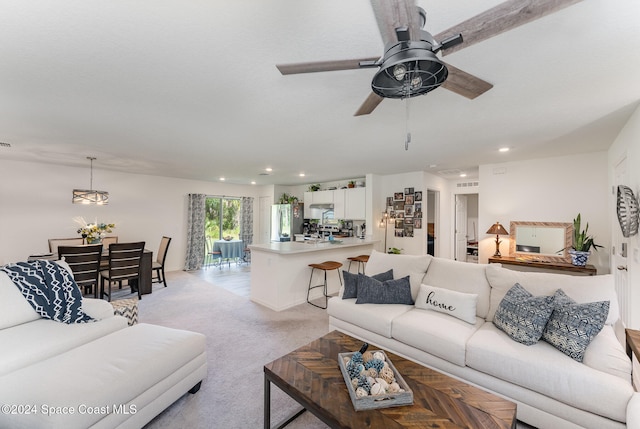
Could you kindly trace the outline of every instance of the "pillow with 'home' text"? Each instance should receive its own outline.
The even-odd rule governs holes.
[[[476,324],[476,307],[478,298],[478,294],[470,294],[422,284],[420,288],[415,302],[415,306],[420,309],[436,311],[450,315],[471,324]]]

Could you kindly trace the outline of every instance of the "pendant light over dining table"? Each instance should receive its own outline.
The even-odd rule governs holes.
[[[109,193],[105,191],[93,190],[93,161],[97,158],[93,157],[87,157],[90,161],[91,164],[90,169],[90,189],[86,190],[74,189],[73,194],[72,202],[75,204],[100,205],[107,205],[109,200]]]

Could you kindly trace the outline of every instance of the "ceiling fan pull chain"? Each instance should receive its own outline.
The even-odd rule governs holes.
[[[411,134],[409,128],[410,108],[409,104],[410,100],[410,97],[406,97],[406,132],[405,147],[405,151],[407,151],[409,146],[409,144],[411,141]]]

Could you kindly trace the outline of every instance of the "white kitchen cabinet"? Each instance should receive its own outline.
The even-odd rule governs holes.
[[[347,189],[339,189],[337,190],[333,190],[334,218],[335,219],[349,219],[345,215],[345,196]]]
[[[313,202],[313,194],[316,192],[304,192],[303,201],[305,210],[306,209],[310,208],[309,207]]]
[[[353,188],[345,190],[344,219],[357,220],[364,220],[366,213],[366,188],[362,187],[363,188]]]

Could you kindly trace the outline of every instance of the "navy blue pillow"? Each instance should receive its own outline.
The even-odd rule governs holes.
[[[361,275],[358,287],[358,294],[356,304],[363,304],[367,303],[378,304],[398,304],[415,305],[411,295],[411,289],[409,276],[398,279],[387,280],[382,282],[372,278]]]
[[[344,290],[343,294],[342,299],[357,298],[358,284],[360,276],[367,277],[361,274],[354,274],[347,271],[343,271],[344,286]],[[393,269],[388,270],[388,271],[371,276],[371,278],[381,281],[392,280],[393,278]]]

